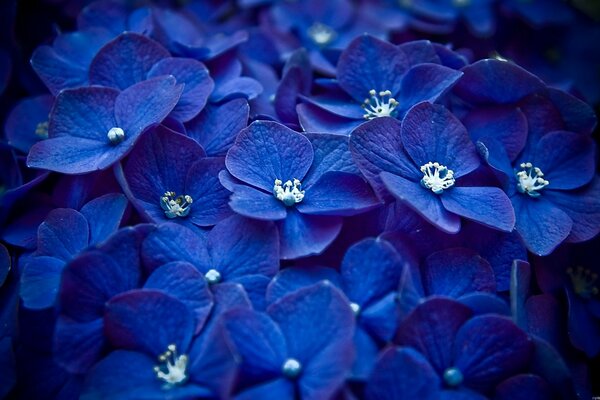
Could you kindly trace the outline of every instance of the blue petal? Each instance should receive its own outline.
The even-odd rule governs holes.
[[[462,76],[462,72],[437,64],[422,63],[415,66],[408,70],[402,80],[402,85],[397,99],[400,104],[400,115],[404,115],[412,106],[421,102],[425,101],[433,103],[446,93],[457,81]]]
[[[461,303],[467,306],[473,311],[474,315],[491,314],[503,315],[509,317],[511,314],[509,306],[505,300],[498,296],[487,293],[472,293],[470,294],[464,295],[457,299]]]
[[[281,369],[285,361],[287,354],[285,338],[276,323],[266,314],[246,309],[237,309],[224,314],[222,321],[242,361],[240,368],[240,378],[243,385],[261,382],[281,376]]]
[[[208,317],[213,305],[213,296],[209,289],[205,278],[192,264],[185,262],[179,262],[175,261],[166,264],[153,271],[144,284],[144,289],[158,289],[178,299],[188,306],[194,313],[196,321],[195,333],[199,333]]]
[[[399,200],[404,202],[428,221],[443,231],[449,233],[457,233],[460,229],[460,218],[454,214],[446,211],[437,195],[428,190],[423,188],[419,183],[410,181],[396,175],[385,172],[381,172],[381,179],[391,193]]]
[[[21,281],[19,293],[25,307],[32,309],[42,309],[54,306],[60,284],[61,278],[61,274],[65,265],[65,261],[53,257],[43,256],[29,258],[23,266],[23,271],[21,277]]]
[[[337,171],[330,171],[322,175],[319,180],[307,189],[303,201],[295,207],[303,214],[348,216],[359,214],[374,208],[380,205],[380,203],[368,184],[362,177],[356,174]]]
[[[357,38],[349,44],[342,54],[337,67],[339,84],[356,100],[361,102],[369,96],[369,91],[373,89],[378,92],[388,90],[394,95],[400,91],[401,80],[408,66],[408,62],[403,51],[391,44],[365,34]]]
[[[308,103],[302,103],[297,105],[297,110],[300,124],[305,132],[311,132],[315,133],[322,132],[326,132],[331,134],[348,135],[364,121],[360,120],[349,119],[345,117],[341,117],[335,114],[325,111],[320,108]]]
[[[88,222],[90,230],[90,244],[96,244],[105,240],[118,229],[125,212],[127,205],[127,199],[123,194],[112,193],[97,198],[85,204],[80,211],[82,215],[84,215]]]
[[[354,343],[356,350],[356,358],[353,365],[351,375],[351,379],[356,380],[365,381],[370,374],[375,364],[378,355],[379,347],[373,338],[358,326],[355,331],[354,339]]]
[[[397,329],[399,319],[398,316],[398,295],[396,290],[387,294],[382,298],[370,304],[365,308],[360,311],[358,323],[364,329],[374,338],[378,339],[381,343],[387,343],[392,340]]]
[[[315,266],[308,267],[293,267],[282,269],[272,280],[267,289],[267,302],[271,303],[288,294],[321,281],[328,281],[337,287],[341,287],[341,280],[338,272],[332,268]]]
[[[104,331],[107,338],[114,347],[143,352],[149,355],[157,356],[165,352],[170,344],[175,344],[180,352],[185,352],[191,341],[195,326],[194,315],[184,303],[161,291],[149,289],[127,291],[112,298],[106,305],[106,310],[104,318]]]
[[[460,328],[472,316],[472,311],[467,307],[457,302],[447,299],[434,297],[419,305],[415,309],[407,318],[402,321],[398,330],[396,340],[400,344],[410,346],[426,356],[429,361],[440,375],[445,369],[454,366],[453,349],[456,335]]]
[[[176,78],[177,82],[185,85],[180,99],[170,115],[173,118],[183,122],[187,122],[196,116],[203,109],[207,102],[208,98],[214,87],[214,81],[209,77],[209,72],[205,65],[200,62],[193,59],[179,58],[166,58],[157,62],[148,73],[148,78],[163,75],[172,75]]]
[[[11,146],[25,153],[27,153],[32,145],[37,142],[44,139],[43,131],[38,130],[39,124],[48,123],[50,111],[54,103],[54,98],[50,95],[46,94],[33,97],[29,97],[19,101],[7,116],[5,124],[5,130],[6,138]]]
[[[227,152],[226,163],[227,168],[232,175],[245,182],[271,193],[276,179],[284,181],[296,179],[302,180],[311,166],[313,159],[313,150],[310,141],[302,135],[278,123],[266,121],[256,121],[238,135],[234,146]]]
[[[293,400],[295,397],[295,385],[287,379],[283,378],[279,378],[252,387],[243,391],[235,397],[235,400],[250,400],[270,398],[275,398],[279,400]]]
[[[342,225],[342,217],[332,216],[304,215],[296,210],[290,208],[285,219],[277,221],[280,243],[280,257],[283,259],[291,259],[321,253],[330,245],[340,232]]]
[[[89,243],[89,226],[85,217],[76,210],[59,208],[51,211],[38,229],[38,248],[36,252],[37,255],[46,255],[54,257],[66,262],[72,258],[87,247]]]
[[[444,295],[454,298],[474,292],[495,292],[495,280],[493,271],[488,262],[473,251],[465,248],[455,248],[434,253],[427,257],[424,266],[424,284],[429,294]]]
[[[536,375],[528,374],[521,374],[510,378],[498,385],[495,391],[495,399],[500,400],[542,400],[552,398],[553,394],[551,387],[545,380]]]
[[[287,213],[285,205],[271,194],[246,185],[235,185],[232,187],[233,193],[230,199],[229,205],[233,211],[241,215],[252,218],[264,220],[281,220],[286,218]]]
[[[491,315],[475,316],[465,323],[457,333],[454,348],[455,360],[455,366],[463,373],[466,385],[484,390],[493,386],[503,379],[509,377],[527,366],[533,353],[533,344],[527,335],[516,326],[510,319]]]
[[[318,133],[320,134],[306,134],[311,142],[314,150],[314,157],[312,165],[303,181],[303,185],[310,186],[320,178],[325,173],[329,171],[338,171],[358,174],[359,170],[352,159],[352,154],[349,149],[349,138],[346,136]]]
[[[567,296],[569,308],[568,325],[568,334],[571,341],[575,347],[583,351],[589,357],[594,357],[600,353],[600,343],[597,339],[600,334],[600,324],[597,318],[593,315],[587,309],[585,302],[570,290],[567,290]]]
[[[186,193],[192,196],[195,202],[189,215],[189,219],[195,224],[199,226],[211,226],[223,219],[232,214],[231,210],[228,205],[228,201],[230,194],[228,190],[223,187],[219,181],[218,175],[220,171],[225,169],[223,158],[219,158],[208,157],[199,160],[192,164],[188,171],[185,182]]]
[[[224,156],[227,151],[233,144],[238,133],[247,126],[249,111],[248,102],[244,99],[235,99],[219,105],[208,104],[197,117],[188,122],[186,125],[188,135],[202,145],[208,155],[213,156]]]
[[[147,37],[131,32],[125,32],[120,35],[110,42],[103,46],[94,58],[90,66],[90,84],[117,88],[123,90],[146,79],[148,73],[154,64],[170,55],[168,51],[158,43]]]
[[[237,283],[243,287],[254,309],[258,311],[263,311],[266,307],[266,291],[268,286],[272,279],[266,275],[254,274],[252,275],[246,275],[235,277],[230,281]]]
[[[412,107],[402,122],[402,142],[407,152],[415,163],[417,168],[430,162],[438,162],[454,172],[454,177],[457,178],[475,170],[480,164],[476,149],[470,139],[465,127],[445,106],[422,103]]]
[[[507,232],[511,232],[515,225],[515,214],[510,200],[503,191],[498,188],[492,187],[454,187],[444,193],[440,196],[443,205],[445,209],[453,213],[472,220],[492,228]]]
[[[250,100],[256,98],[263,90],[262,85],[255,79],[247,77],[238,77],[233,79],[232,79],[216,85],[215,89],[210,96],[210,100],[213,102],[222,102],[241,97]]]
[[[398,286],[405,260],[388,241],[378,239],[365,239],[350,247],[344,256],[340,271],[346,294],[351,302],[355,303],[362,307],[382,298],[390,292],[394,291]]]
[[[366,387],[366,400],[399,400],[410,398],[427,400],[436,398],[440,387],[440,382],[436,373],[423,355],[413,349],[402,347],[398,348],[389,347],[380,354]]]
[[[58,364],[71,373],[79,374],[87,372],[97,361],[101,357],[107,346],[103,330],[104,327],[103,320],[100,318],[85,322],[79,322],[64,316],[60,316],[57,320],[53,341],[54,358]]]

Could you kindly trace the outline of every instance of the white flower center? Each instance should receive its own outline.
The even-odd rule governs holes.
[[[166,352],[159,356],[160,365],[153,367],[157,378],[166,383],[165,388],[169,388],[175,385],[183,383],[187,379],[186,370],[188,362],[188,356],[184,354],[180,355],[177,354],[177,350],[175,344],[170,344]]]
[[[45,122],[41,122],[36,125],[35,134],[38,137],[42,139],[47,139],[48,137],[48,133],[49,123],[50,122],[46,121]]]
[[[337,36],[337,34],[334,29],[333,29],[327,25],[317,22],[315,22],[308,28],[307,33],[314,43],[320,46],[324,46],[332,42]]]
[[[543,178],[544,174],[539,168],[533,166],[530,162],[520,164],[521,171],[516,173],[518,180],[517,188],[521,193],[525,193],[532,197],[539,197],[541,193],[538,192],[551,183]]]
[[[365,99],[361,106],[365,112],[363,118],[370,120],[380,117],[395,116],[396,112],[396,108],[399,104],[395,99],[391,97],[392,93],[388,90],[377,92],[373,89],[369,91],[370,97]]]
[[[176,196],[176,192],[168,191],[161,197],[160,202],[161,207],[164,211],[165,215],[169,218],[184,217],[188,215],[190,211],[193,201],[192,197],[188,195],[184,195]]]
[[[572,285],[574,290],[576,294],[584,298],[589,299],[599,293],[599,289],[595,285],[598,279],[598,274],[591,271],[580,266],[578,266],[575,270],[572,268],[568,268],[566,272],[570,276]]]
[[[302,183],[297,179],[289,180],[284,183],[280,180],[276,179],[274,183],[273,192],[274,196],[279,200],[283,202],[287,207],[292,206],[302,201],[304,197],[305,192],[301,189]]]
[[[113,127],[109,131],[108,130],[107,137],[111,144],[115,145],[120,143],[124,140],[125,136],[124,130],[118,127]]]
[[[447,167],[436,162],[428,162],[428,163],[420,167],[420,169],[424,176],[421,180],[421,185],[436,194],[440,194],[445,190],[453,186],[455,182],[453,171],[448,169]]]
[[[354,314],[357,315],[359,314],[361,309],[359,304],[352,302],[351,301],[350,306]]]
[[[301,373],[302,369],[300,362],[293,358],[288,358],[284,363],[282,367],[282,371],[285,376],[289,378],[295,378]]]
[[[211,269],[206,272],[205,277],[205,278],[210,285],[215,284],[220,282],[222,277],[221,278],[221,274],[215,269]]]

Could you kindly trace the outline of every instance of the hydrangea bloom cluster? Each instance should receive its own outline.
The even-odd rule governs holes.
[[[586,2],[555,0],[216,0],[212,1],[38,0],[31,9],[11,0],[0,5],[0,359],[0,399],[188,399],[285,400],[588,399],[600,393],[600,293],[600,187],[595,106],[600,104],[599,10]]]

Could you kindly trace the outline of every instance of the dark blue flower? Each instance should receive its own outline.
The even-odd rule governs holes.
[[[276,221],[279,232],[281,258],[294,258],[322,252],[338,234],[342,224],[342,216],[358,214],[379,205],[367,184],[356,172],[347,147],[347,138],[333,135],[315,135],[314,140],[322,145],[313,145],[308,138],[275,122],[257,121],[239,134],[234,145],[227,153],[226,166],[231,176],[221,173],[221,182],[233,193],[229,204],[236,213],[252,218]]]
[[[54,98],[49,95],[42,95],[21,100],[14,108],[5,122],[5,129],[6,137],[11,146],[24,153],[28,153],[31,146],[38,141],[48,138],[49,118],[50,110],[54,102]]]
[[[444,106],[421,103],[411,109],[401,124],[393,118],[379,118],[364,124],[353,131],[351,138],[351,149],[358,165],[381,197],[389,198],[388,191],[396,198],[404,202],[435,226],[449,233],[457,233],[460,229],[460,216],[496,229],[510,232],[514,226],[514,213],[508,197],[497,187],[462,186],[461,178],[477,169],[480,163],[474,144],[470,140],[464,126]]]
[[[79,174],[108,168],[125,156],[131,149],[139,137],[146,129],[159,123],[168,115],[178,102],[183,89],[182,85],[177,85],[173,76],[163,76],[140,82],[120,92],[116,89],[100,87],[89,87],[62,91],[58,97],[50,115],[49,130],[49,138],[32,146],[28,158],[28,167],[41,168],[64,173]]]
[[[294,400],[296,391],[303,400],[331,398],[341,386],[352,364],[354,356],[352,337],[354,329],[354,316],[344,296],[330,284],[325,282],[302,289],[283,297],[269,307],[265,313],[245,309],[233,310],[225,314],[223,322],[242,360],[240,368],[240,381],[241,391],[237,398],[242,399],[252,399],[269,397]]]

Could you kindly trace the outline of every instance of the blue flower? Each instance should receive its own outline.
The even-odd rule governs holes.
[[[67,90],[60,93],[50,115],[49,130],[49,138],[32,146],[28,158],[28,167],[41,168],[64,173],[79,174],[108,168],[125,156],[131,149],[141,134],[147,129],[161,122],[177,104],[183,89],[182,85],[177,85],[173,76],[164,76],[147,80],[133,85],[121,92],[115,89],[100,87],[89,87]]]
[[[229,204],[236,213],[252,218],[276,221],[279,232],[281,257],[287,259],[320,253],[334,240],[341,228],[343,216],[358,214],[379,205],[367,183],[356,173],[347,149],[347,138],[330,135],[315,135],[313,140],[322,145],[314,147],[308,138],[275,122],[257,121],[241,132],[226,155],[226,168],[231,175],[221,173],[221,182],[233,193]]]
[[[341,387],[353,361],[354,353],[352,338],[354,327],[354,316],[344,296],[330,284],[325,282],[302,289],[283,297],[269,307],[265,313],[245,309],[233,310],[223,315],[223,323],[242,360],[239,377],[241,389],[237,399],[251,399],[271,397],[279,399],[294,399],[296,391],[303,400],[330,398]]]
[[[54,98],[49,95],[41,95],[21,100],[13,109],[6,120],[5,127],[6,136],[10,145],[21,152],[27,153],[32,145],[37,142],[48,138],[49,116],[51,108],[54,103]]]
[[[449,234],[460,231],[460,216],[499,230],[510,232],[514,226],[515,217],[510,201],[500,188],[492,187],[463,186],[460,179],[478,168],[480,163],[474,144],[470,140],[466,129],[444,106],[421,103],[411,109],[401,124],[393,118],[379,118],[368,122],[353,131],[351,138],[351,148],[357,164],[380,196],[389,199],[388,191],[396,198],[404,202],[432,224]]]

